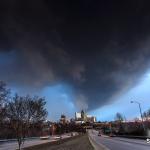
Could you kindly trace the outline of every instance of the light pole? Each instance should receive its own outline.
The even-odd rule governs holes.
[[[142,125],[145,132],[145,128],[143,118],[141,106],[140,102],[135,101],[131,101],[131,103],[135,103],[138,104],[139,108],[142,121]]]

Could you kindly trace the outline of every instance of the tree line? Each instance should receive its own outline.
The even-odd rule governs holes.
[[[141,118],[134,118],[134,120],[130,122],[126,121],[126,118],[120,113],[116,113],[115,117],[115,121],[113,122],[112,123],[112,129],[116,130],[117,128],[117,134],[131,135],[146,136],[147,136],[148,131],[150,128],[150,109],[148,109],[148,110],[142,113],[143,121],[143,122],[139,119]]]

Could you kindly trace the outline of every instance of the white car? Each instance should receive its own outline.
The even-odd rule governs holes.
[[[49,136],[43,136],[39,138],[42,140],[46,140],[50,138]]]

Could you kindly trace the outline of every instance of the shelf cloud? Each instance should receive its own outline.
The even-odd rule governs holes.
[[[28,0],[24,1],[14,0],[9,2],[3,1],[0,2],[0,18],[1,22],[0,27],[0,75],[1,79],[8,83],[39,90],[49,85],[61,82],[72,86],[75,96],[74,103],[77,107],[89,110],[95,109],[115,100],[116,96],[136,85],[140,78],[150,67],[150,12],[148,6],[145,2],[138,1],[134,4],[129,1],[125,3],[118,1],[119,5],[113,4],[113,1],[107,1],[113,5],[99,1],[83,0],[72,3],[65,1],[44,1],[36,0],[37,1]]]

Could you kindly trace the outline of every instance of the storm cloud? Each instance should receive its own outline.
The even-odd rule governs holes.
[[[89,110],[95,109],[108,103],[114,100],[116,96],[136,85],[140,79],[140,77],[150,68],[150,12],[146,1],[127,1],[123,2],[117,1],[102,1],[94,0],[67,1],[29,0],[24,1],[16,0],[11,1],[1,1],[0,4],[0,74],[0,79],[8,83],[31,88],[39,90],[48,85],[55,84],[62,82],[71,86],[74,91],[75,98],[74,103],[78,108],[82,107]]]

